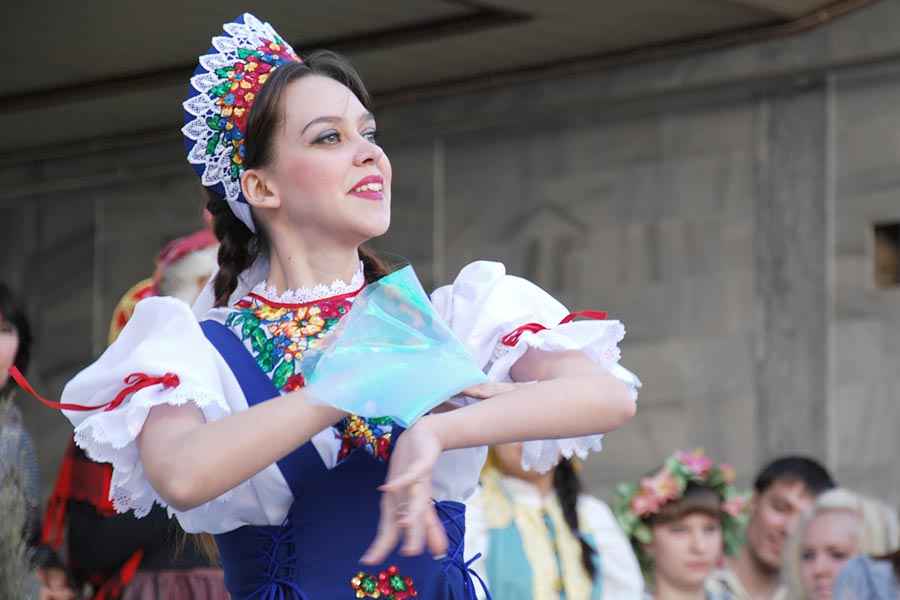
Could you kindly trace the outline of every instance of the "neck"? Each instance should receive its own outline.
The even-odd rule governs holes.
[[[706,595],[703,585],[693,588],[688,588],[677,585],[661,577],[657,576],[655,582],[655,589],[654,600],[705,600]]]
[[[339,279],[349,283],[358,270],[359,256],[357,247],[335,246],[327,247],[319,246],[315,248],[296,242],[298,235],[291,238],[274,240],[270,244],[270,264],[267,283],[279,292],[291,289],[299,289],[325,283],[327,284]]]
[[[744,546],[736,557],[726,559],[726,564],[734,573],[748,594],[752,598],[771,598],[778,586],[779,580],[779,572],[771,569],[756,557],[752,552],[748,542]]]

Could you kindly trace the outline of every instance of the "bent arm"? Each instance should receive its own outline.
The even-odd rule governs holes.
[[[151,410],[138,439],[138,446],[146,475],[156,492],[176,510],[185,511],[209,501],[242,483],[309,440],[317,433],[339,421],[346,413],[330,406],[309,404],[302,389],[256,405],[246,410],[209,423],[205,422],[201,411],[193,403],[180,406],[160,405]]]
[[[575,437],[608,432],[619,427],[635,415],[636,404],[629,387],[591,361],[581,351],[547,352],[531,349],[511,369],[510,374],[515,381],[538,381],[530,385],[520,386],[514,390],[453,411],[430,415],[422,419],[422,424],[434,429],[445,450],[532,440]]]

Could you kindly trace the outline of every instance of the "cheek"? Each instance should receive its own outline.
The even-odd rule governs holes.
[[[1,377],[5,379],[7,370],[13,363],[18,347],[18,339],[16,335],[0,334],[0,373],[2,373]]]
[[[284,187],[280,192],[286,197],[299,196],[305,200],[312,199],[340,192],[345,184],[344,177],[346,172],[341,163],[332,153],[326,152],[317,153],[305,152],[283,156],[279,163],[278,171],[280,184]]]

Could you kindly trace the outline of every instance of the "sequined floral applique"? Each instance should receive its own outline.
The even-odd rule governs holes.
[[[356,415],[349,415],[335,426],[335,437],[341,440],[341,446],[338,455],[338,462],[342,461],[352,453],[354,449],[362,448],[379,460],[386,462],[390,456],[390,447],[393,425],[393,420],[389,417],[362,418]]]
[[[382,600],[407,600],[418,596],[412,577],[403,577],[396,566],[390,566],[375,577],[364,572],[360,572],[351,579],[351,586],[355,592],[358,599],[372,598]]]

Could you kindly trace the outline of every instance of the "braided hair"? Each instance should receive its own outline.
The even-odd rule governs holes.
[[[553,479],[554,488],[566,522],[572,532],[580,542],[582,553],[582,565],[592,581],[596,575],[596,567],[594,562],[595,550],[591,545],[587,543],[581,533],[577,508],[578,497],[582,491],[582,485],[571,459],[563,459],[555,469]]]

